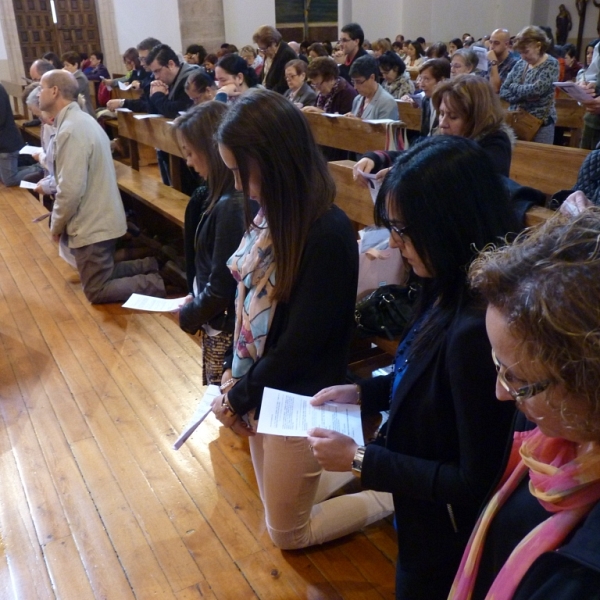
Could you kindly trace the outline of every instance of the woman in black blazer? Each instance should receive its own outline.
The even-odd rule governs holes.
[[[478,511],[501,466],[514,408],[495,401],[496,373],[485,328],[485,307],[467,288],[466,271],[477,250],[501,241],[508,232],[517,230],[502,183],[486,153],[473,141],[449,136],[428,138],[401,155],[387,176],[376,205],[377,220],[391,231],[390,245],[399,249],[422,285],[417,312],[398,349],[394,373],[352,385],[329,387],[315,395],[314,405],[330,400],[361,405],[364,413],[389,410],[389,420],[376,441],[365,448],[343,435],[319,429],[309,432],[314,455],[327,471],[354,471],[365,488],[393,493],[399,548],[396,584],[396,598],[432,600],[446,598]]]

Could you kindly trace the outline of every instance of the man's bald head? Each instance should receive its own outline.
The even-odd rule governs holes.
[[[499,61],[501,61],[505,59],[509,52],[510,46],[510,35],[507,29],[495,29],[490,37],[490,48],[494,53]]]
[[[63,70],[54,69],[44,74],[41,81],[43,86],[52,87],[56,87],[60,96],[65,100],[71,101],[76,101],[79,91],[78,83],[73,74]]]
[[[30,68],[30,76],[32,80],[36,81],[40,81],[43,75],[48,72],[54,69],[52,63],[44,59],[40,59],[33,62]]]

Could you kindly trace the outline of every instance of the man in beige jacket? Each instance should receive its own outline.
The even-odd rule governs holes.
[[[55,241],[59,243],[61,235],[65,235],[76,262],[84,292],[88,300],[93,303],[123,302],[133,293],[137,293],[163,297],[165,293],[164,283],[158,272],[157,259],[151,258],[114,263],[115,242],[126,233],[126,218],[117,183],[108,137],[93,117],[82,111],[77,103],[78,85],[73,75],[65,71],[54,70],[42,75],[40,91],[40,108],[55,118],[54,125],[57,131],[55,139],[55,174],[57,190],[51,221],[51,232]]]

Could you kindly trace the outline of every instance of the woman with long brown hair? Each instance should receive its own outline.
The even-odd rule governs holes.
[[[252,90],[243,95],[230,109],[217,133],[221,156],[236,178],[236,188],[261,206],[254,221],[247,219],[248,231],[228,263],[238,284],[233,355],[223,378],[223,395],[214,400],[213,410],[219,420],[239,435],[250,436],[250,449],[270,537],[279,548],[293,549],[320,543],[348,534],[390,513],[390,496],[371,492],[361,492],[362,503],[349,503],[359,510],[347,510],[347,496],[325,500],[337,487],[348,481],[348,476],[322,472],[305,437],[288,437],[255,433],[264,387],[313,396],[322,387],[344,382],[351,336],[357,285],[358,256],[354,232],[346,215],[334,203],[335,186],[303,113],[280,95],[266,90]]]

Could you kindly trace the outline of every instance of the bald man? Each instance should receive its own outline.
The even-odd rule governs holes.
[[[489,38],[490,49],[487,54],[488,60],[488,72],[489,80],[496,93],[498,93],[502,84],[518,60],[517,56],[511,53],[510,48],[510,35],[507,29],[496,29]]]
[[[57,190],[51,218],[51,231],[54,241],[58,243],[63,235],[74,257],[86,298],[93,303],[123,302],[133,293],[164,297],[165,293],[164,283],[158,272],[157,259],[151,258],[114,263],[115,242],[126,233],[126,218],[117,183],[108,137],[95,119],[80,108],[76,101],[79,87],[76,79],[71,73],[61,70],[52,70],[42,76],[39,96],[40,108],[54,118],[55,136],[55,177]]]

